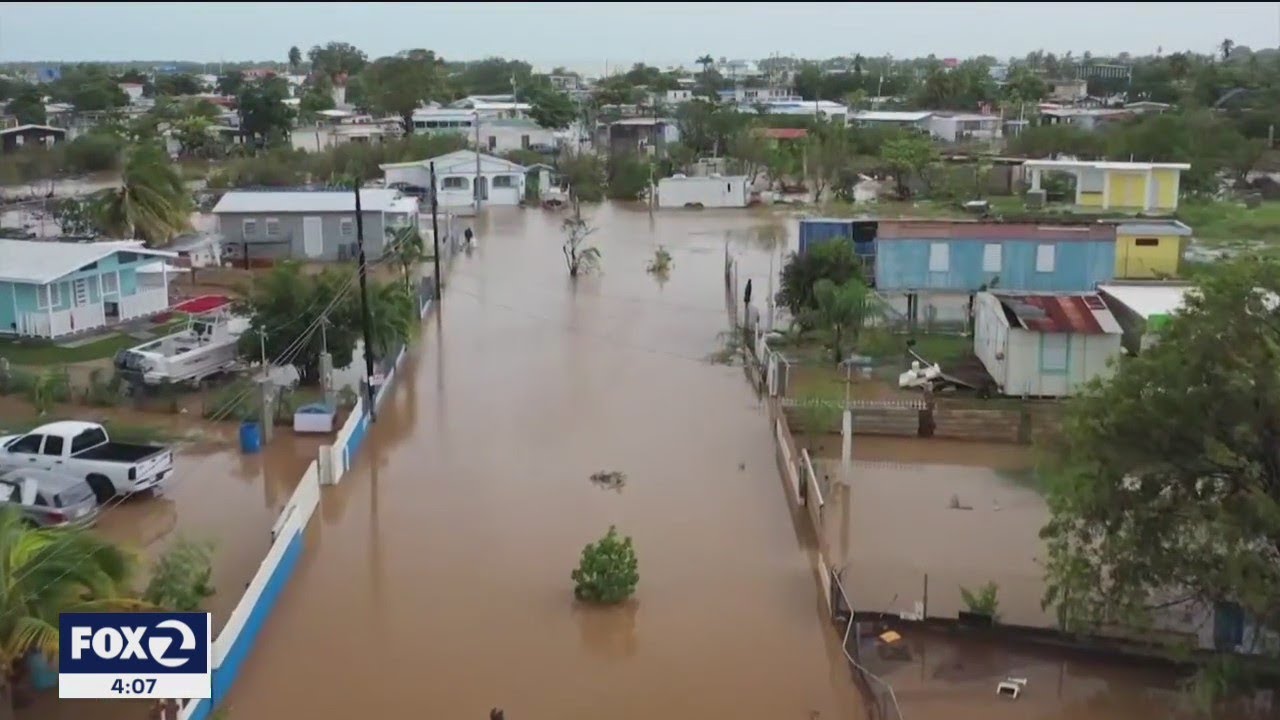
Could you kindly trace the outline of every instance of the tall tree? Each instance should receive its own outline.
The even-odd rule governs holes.
[[[821,279],[813,286],[814,306],[810,311],[807,324],[811,327],[825,329],[831,333],[831,347],[833,354],[833,364],[839,364],[844,358],[844,337],[849,336],[856,342],[862,329],[877,311],[875,295],[859,277],[853,277],[839,285],[829,279]]]
[[[924,170],[936,159],[937,153],[931,141],[924,137],[905,135],[885,142],[882,146],[881,157],[894,170],[898,196],[904,199],[909,195],[908,181],[912,176],[923,177]]]
[[[554,129],[563,129],[572,124],[578,114],[578,109],[572,99],[565,93],[548,88],[539,88],[528,97],[531,104],[530,117],[543,127]]]
[[[301,66],[302,60],[302,54],[297,45],[291,46],[288,52],[288,61],[291,71],[296,74]]]
[[[1223,61],[1225,61],[1229,59],[1235,46],[1234,41],[1228,38],[1221,41],[1219,45],[1219,49],[1221,53]]]
[[[412,113],[429,100],[446,100],[447,89],[445,85],[444,62],[430,50],[410,50],[397,56],[380,58],[369,66],[360,78],[365,102],[376,112],[398,116],[406,134],[414,132]]]
[[[216,91],[223,96],[239,96],[246,83],[243,73],[237,70],[232,70],[217,78]]]
[[[146,144],[135,147],[125,165],[120,188],[104,191],[99,208],[100,217],[99,224],[104,233],[118,237],[144,240],[149,245],[164,244],[189,227],[192,200],[180,175],[170,163],[163,149],[157,144]]]
[[[709,54],[705,54],[696,59],[696,63],[702,67],[702,72],[704,76],[715,62],[714,58]]]
[[[48,120],[42,94],[37,86],[31,85],[23,85],[15,91],[13,97],[6,106],[6,112],[16,117],[21,124],[43,124]]]
[[[1155,606],[1183,603],[1190,607],[1236,606],[1271,633],[1280,631],[1280,468],[1280,319],[1276,299],[1280,289],[1280,268],[1273,260],[1247,258],[1214,268],[1184,300],[1184,306],[1158,333],[1158,343],[1116,366],[1113,378],[1093,382],[1071,403],[1063,428],[1061,470],[1049,485],[1051,520],[1042,532],[1048,548],[1046,605],[1057,606],[1060,620],[1070,628],[1085,629],[1099,622],[1144,624]]]
[[[353,76],[363,70],[367,63],[367,55],[356,47],[347,43],[334,41],[322,46],[313,46],[307,54],[313,71],[323,74],[333,80],[342,75]]]
[[[128,554],[83,529],[36,529],[29,526],[15,507],[0,508],[0,675],[1,715],[12,717],[14,681],[22,663],[33,653],[42,655],[52,662],[57,656],[60,644],[59,617],[62,612],[95,612],[145,609],[145,604],[132,599],[128,584],[133,570]]]
[[[294,113],[284,102],[289,96],[287,83],[283,78],[271,77],[244,84],[237,98],[237,102],[241,132],[259,148],[287,138],[291,130]]]

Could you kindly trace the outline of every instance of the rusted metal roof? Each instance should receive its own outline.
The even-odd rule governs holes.
[[[763,131],[764,136],[773,139],[785,140],[800,139],[807,137],[807,130],[803,128],[765,128]]]
[[[1114,242],[1116,237],[1115,225],[1097,223],[1063,224],[1008,223],[959,220],[909,220],[880,220],[878,224],[877,240],[914,239],[931,239],[989,241],[1000,241],[1061,242],[1065,241]]]
[[[1099,295],[1095,294],[1027,294],[993,293],[1005,310],[1011,324],[1018,323],[1022,328],[1033,332],[1083,334],[1122,334],[1122,329]]]

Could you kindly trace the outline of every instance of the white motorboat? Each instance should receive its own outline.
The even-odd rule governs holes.
[[[186,329],[120,352],[115,359],[116,368],[132,381],[152,385],[187,382],[197,384],[209,376],[230,370],[237,365],[237,347],[239,338],[249,327],[249,319],[232,315],[224,308],[215,311],[189,317]]]

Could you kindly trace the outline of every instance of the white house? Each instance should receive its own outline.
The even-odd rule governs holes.
[[[482,118],[479,130],[481,145],[487,153],[504,153],[519,149],[529,149],[533,147],[554,148],[558,143],[555,130],[541,127],[536,122],[526,119],[512,119]]]
[[[1027,294],[980,292],[974,298],[974,350],[1003,394],[1009,396],[1062,397],[1071,395],[1082,385],[1095,377],[1109,377],[1115,369],[1110,363],[1121,355],[1122,329],[1102,299],[1097,294]]]
[[[953,113],[933,112],[926,123],[932,136],[946,142],[956,142],[966,140],[993,140],[1001,137],[1001,120],[1000,116],[966,113]]]
[[[856,111],[850,119],[851,123],[862,127],[895,128],[911,128],[923,131],[928,130],[928,122],[933,115],[933,111]]]
[[[127,96],[129,104],[134,105],[139,104],[144,96],[144,85],[140,83],[119,83],[118,87]]]
[[[387,186],[399,183],[431,189],[430,166],[434,162],[436,178],[435,190],[440,207],[464,207],[473,205],[478,195],[482,205],[512,206],[519,205],[525,194],[525,167],[495,156],[477,153],[471,150],[460,150],[427,160],[381,165]]]
[[[749,204],[750,198],[749,179],[745,176],[727,176],[717,175],[702,177],[688,177],[682,174],[659,180],[657,190],[658,205],[662,208],[742,208]]]

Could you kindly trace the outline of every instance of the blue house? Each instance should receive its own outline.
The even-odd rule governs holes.
[[[1114,278],[1116,229],[1112,224],[1054,225],[960,221],[881,221],[877,225],[875,260],[875,286],[880,293],[971,294],[992,283],[1004,291],[1086,292]]]
[[[0,334],[56,338],[158,313],[169,307],[168,274],[162,261],[160,273],[139,273],[139,268],[157,264],[157,258],[173,257],[172,253],[148,249],[135,242],[67,242],[0,239]]]

